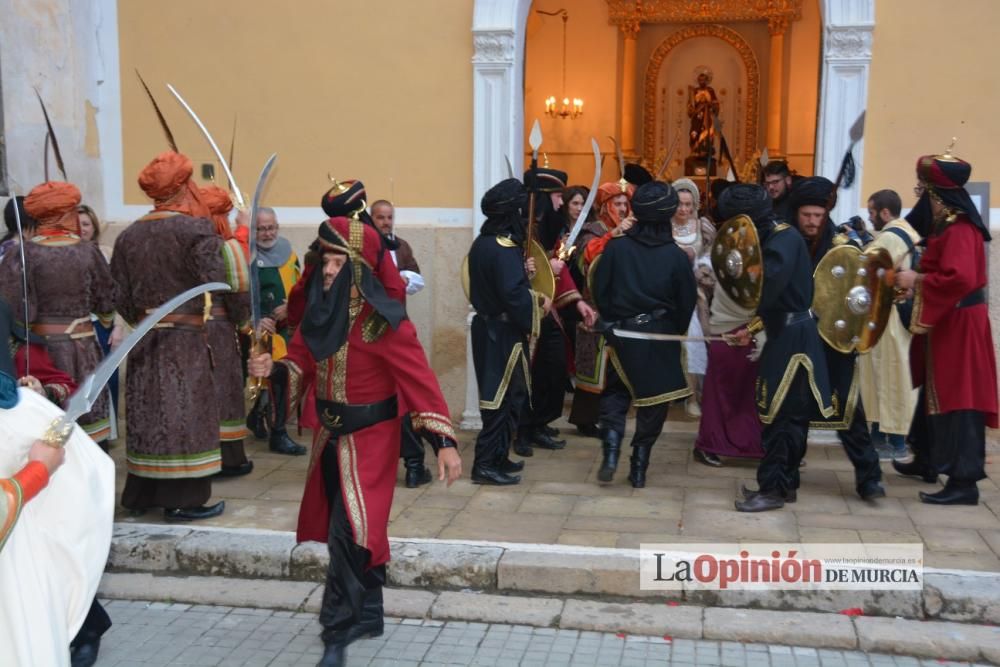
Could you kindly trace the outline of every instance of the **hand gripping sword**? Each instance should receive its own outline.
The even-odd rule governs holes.
[[[575,250],[575,242],[585,223],[596,198],[597,191],[600,185],[601,169],[602,158],[597,140],[593,136],[591,140],[595,163],[594,176],[590,190],[578,217],[568,236],[561,244],[557,252],[558,258],[564,262],[568,260]]]
[[[191,299],[212,291],[230,291],[230,287],[227,283],[215,282],[196,286],[174,297],[156,309],[141,321],[135,329],[88,375],[69,399],[65,412],[51,423],[43,437],[44,442],[53,447],[63,447],[68,440],[77,419],[88,412],[102,392],[114,372],[127,355],[143,337],[147,333],[161,320],[177,308]]]
[[[260,324],[262,317],[260,309],[260,288],[259,269],[257,253],[257,227],[260,202],[267,180],[277,158],[277,154],[272,154],[266,162],[259,176],[253,198],[250,212],[249,233],[249,251],[250,255],[249,270],[249,280],[252,330],[250,334],[251,342],[251,354],[256,356],[269,351],[270,334],[260,330]],[[247,398],[252,402],[256,401],[262,388],[264,378],[249,377],[246,390]],[[238,188],[233,188],[238,193]]]

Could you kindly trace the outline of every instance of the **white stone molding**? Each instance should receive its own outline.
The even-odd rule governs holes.
[[[849,131],[853,123],[866,107],[874,28],[874,0],[822,0],[821,7],[823,18],[823,58],[815,172],[834,180],[850,142]],[[863,178],[864,144],[863,140],[852,149],[857,172],[854,184],[850,189],[840,189],[837,206],[831,214],[835,222],[842,222],[862,208],[859,191]]]
[[[463,430],[473,430],[478,431],[483,427],[479,407],[479,399],[477,382],[475,377],[471,335],[471,326],[475,313],[470,310],[466,322],[467,334],[466,338],[467,352],[466,356],[467,370],[466,404],[459,427]]]

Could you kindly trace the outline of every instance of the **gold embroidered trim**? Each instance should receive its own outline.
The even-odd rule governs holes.
[[[493,400],[480,400],[480,409],[496,410],[500,408],[508,388],[515,367],[519,357],[520,357],[527,371],[527,362],[524,356],[522,343],[516,343],[513,348],[508,358],[503,377],[495,395]],[[526,381],[529,385],[529,393],[530,391],[530,376],[526,373]]]
[[[353,435],[354,434],[339,437],[338,442],[339,454],[338,458],[341,476],[342,489],[349,516],[354,529],[354,539],[357,544],[366,548],[368,539],[367,518],[362,490],[358,473],[356,456],[357,452]]]
[[[936,385],[934,379],[934,371],[933,356],[931,352],[932,340],[929,332],[925,339],[925,382],[926,410],[927,414],[935,415],[940,414],[940,404]]]
[[[539,336],[540,332],[541,321],[544,316],[541,304],[541,294],[533,290],[529,290],[533,300],[532,315],[532,322],[530,336],[536,338]]]
[[[860,392],[859,371],[857,363],[855,363],[848,395],[845,403],[841,421],[836,422],[824,421],[810,421],[810,427],[840,430],[848,428],[851,422],[860,397]],[[831,399],[833,403],[833,408],[831,417],[839,413],[838,407],[836,403],[836,391],[834,391]]]
[[[560,309],[583,298],[577,290],[571,290],[559,296],[553,303],[553,308]]]
[[[923,297],[922,280],[918,280],[915,285],[914,290],[914,295],[910,327],[910,331],[915,334],[927,334],[932,327],[929,325],[922,323]]]
[[[388,328],[388,322],[378,312],[373,310],[366,319],[362,327],[362,340],[367,343],[374,343],[385,333]]]
[[[806,371],[811,391],[823,417],[833,416],[834,412],[832,407],[823,405],[821,394],[815,381],[815,371],[811,359],[804,353],[797,353],[791,357],[777,389],[774,394],[767,413],[759,414],[762,423],[769,424],[773,422],[786,396],[791,383],[800,364]]]
[[[453,425],[451,421],[447,416],[431,412],[414,412],[410,414],[414,430],[425,429],[451,438],[457,440]]]
[[[504,236],[496,236],[496,241],[501,247],[510,248],[518,247],[518,244],[508,237]]]
[[[660,404],[691,396],[694,392],[687,386],[677,390],[649,397],[637,398],[635,390],[625,373],[620,361],[614,348],[608,346],[607,350],[611,361],[616,370],[626,387],[632,397],[632,405],[636,407],[646,407]]]

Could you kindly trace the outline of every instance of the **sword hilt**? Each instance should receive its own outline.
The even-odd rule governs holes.
[[[271,351],[271,333],[264,331],[254,331],[250,333],[251,343],[251,348],[250,352],[251,356],[258,356]],[[262,390],[266,378],[252,376],[248,378],[246,392],[247,397],[250,402],[256,402]]]
[[[64,447],[70,436],[74,425],[73,421],[67,419],[64,414],[51,422],[47,428],[41,439],[44,444],[57,449]]]

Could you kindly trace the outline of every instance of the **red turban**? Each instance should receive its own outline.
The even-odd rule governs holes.
[[[620,224],[621,220],[611,208],[605,205],[611,200],[619,195],[625,194],[629,203],[636,187],[631,184],[626,184],[624,190],[620,182],[608,182],[599,186],[598,192],[594,201],[598,207],[600,219],[611,229],[615,228]],[[631,214],[631,205],[629,204],[627,216]]]
[[[44,233],[64,232],[79,235],[79,217],[77,210],[82,198],[80,190],[74,185],[66,182],[54,182],[50,181],[37,186],[31,190],[24,201],[24,207],[26,212],[37,220],[39,232]]]
[[[208,208],[219,236],[227,240],[233,237],[232,231],[229,225],[228,214],[233,208],[233,204],[228,192],[213,184],[199,189],[200,199]]]
[[[159,155],[140,172],[138,182],[143,191],[154,201],[156,210],[168,210],[195,217],[211,217],[208,208],[201,200],[196,185],[190,180],[193,173],[193,165],[188,157],[172,151],[168,151]]]

